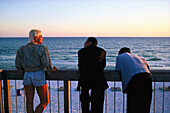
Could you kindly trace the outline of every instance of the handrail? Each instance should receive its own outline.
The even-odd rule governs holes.
[[[3,80],[4,92],[4,109],[5,113],[11,113],[10,93],[10,80],[23,80],[24,73],[23,75],[23,73],[16,70],[2,70],[4,71],[0,71],[0,104],[0,108],[1,112],[3,112],[2,97],[2,85],[1,80]],[[69,113],[70,108],[69,108],[70,103],[69,90],[69,81],[78,81],[80,76],[79,71],[77,70],[59,70],[55,72],[53,72],[49,75],[46,74],[46,79],[49,80],[63,80],[64,82],[64,113]],[[170,70],[151,70],[152,76],[152,81],[157,82],[170,82]],[[117,72],[114,70],[105,70],[105,74],[107,82],[108,81],[121,81],[121,77],[119,72]]]
[[[46,75],[46,79],[49,80],[61,80],[72,81],[76,81],[78,80],[80,75],[78,70],[59,70],[55,72],[53,72],[49,75]],[[161,82],[170,82],[170,70],[151,70],[152,76],[152,81]],[[23,80],[23,73],[16,70],[3,70],[0,75],[0,79],[1,81],[4,77],[5,78],[9,80]],[[107,82],[108,81],[121,81],[121,77],[119,73],[114,70],[105,70],[105,74]]]

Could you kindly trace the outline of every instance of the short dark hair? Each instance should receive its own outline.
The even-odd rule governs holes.
[[[118,53],[118,55],[119,55],[126,52],[131,53],[131,52],[130,48],[124,47],[120,49]]]
[[[89,41],[93,42],[92,43],[92,45],[97,45],[98,43],[97,39],[94,37],[90,37],[86,40]]]

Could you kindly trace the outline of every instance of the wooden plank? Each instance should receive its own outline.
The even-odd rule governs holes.
[[[49,75],[46,75],[47,80],[63,80],[76,81],[78,80],[80,75],[78,70],[58,70],[60,71],[53,72]],[[170,70],[151,70],[152,76],[152,80],[158,82],[163,82],[161,81],[170,82]],[[4,76],[8,76],[8,79],[11,80],[23,80],[23,75],[24,77],[23,73],[20,72],[16,70],[4,70],[3,72]],[[117,72],[114,70],[105,70],[105,74],[107,82],[108,81],[121,81],[121,77],[119,72]]]
[[[120,72],[119,72],[112,70],[105,70],[105,74],[107,82],[108,81],[121,81],[121,77]]]
[[[170,70],[151,70],[152,76],[152,80],[156,82],[164,82],[162,81],[166,82],[170,82]]]
[[[23,75],[24,77],[23,73],[16,70],[4,70],[3,72],[3,76],[8,78],[10,80],[23,80]]]
[[[80,75],[79,76],[79,71],[75,70],[62,70],[54,72],[53,72],[49,75],[46,76],[47,80],[74,80],[72,81],[76,80],[74,81],[78,80]]]
[[[69,81],[66,81],[65,79],[64,84],[64,113],[70,113],[70,100],[69,87]]]
[[[11,113],[11,100],[10,95],[11,97],[10,92],[10,80],[6,80],[8,79],[6,78],[3,79],[4,93],[4,107],[5,113]]]

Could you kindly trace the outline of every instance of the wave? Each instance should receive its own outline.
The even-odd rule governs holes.
[[[59,60],[52,60],[52,64],[53,64],[57,65],[55,64],[60,65],[77,65],[78,63],[78,61],[76,60],[69,61]]]
[[[15,61],[15,56],[1,56],[0,54],[0,61]]]
[[[163,59],[158,58],[152,58],[147,61],[159,61]]]

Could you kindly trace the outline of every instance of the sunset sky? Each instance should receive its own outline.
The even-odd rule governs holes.
[[[0,0],[0,37],[28,37],[29,31],[33,28],[37,28],[43,31],[43,36],[48,37],[86,37],[90,36],[103,37],[170,37],[170,0]]]

